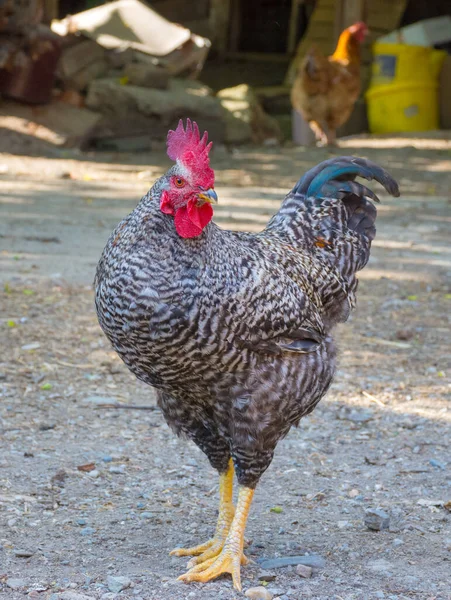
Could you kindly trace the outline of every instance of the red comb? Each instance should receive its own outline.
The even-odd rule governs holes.
[[[184,127],[182,119],[180,119],[176,131],[170,130],[167,137],[167,155],[174,161],[178,160],[191,169],[198,175],[202,175],[204,181],[203,186],[207,188],[213,186],[214,182],[214,173],[209,164],[209,152],[212,146],[212,142],[208,143],[208,135],[206,131],[201,138],[196,121],[192,123],[188,118],[186,122],[186,130]]]
[[[167,155],[173,160],[182,159],[183,155],[188,151],[194,152],[197,154],[205,153],[208,155],[209,150],[211,149],[212,143],[207,144],[208,138],[207,132],[204,133],[201,139],[200,136],[199,129],[196,122],[192,123],[190,119],[187,119],[186,130],[184,128],[182,119],[181,118],[175,131],[171,130],[168,132],[167,141]]]

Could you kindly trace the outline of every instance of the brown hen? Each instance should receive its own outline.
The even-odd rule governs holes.
[[[331,145],[336,143],[336,130],[348,120],[360,93],[361,85],[361,45],[368,31],[367,27],[362,21],[345,29],[341,34],[334,53],[329,58],[321,54],[316,48],[312,48],[302,62],[292,88],[291,99],[293,107],[300,112],[309,125],[321,145]]]

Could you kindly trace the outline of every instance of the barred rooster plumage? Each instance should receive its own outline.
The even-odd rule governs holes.
[[[379,181],[392,196],[399,196],[398,186],[389,174],[372,162],[354,157],[331,158],[312,169],[300,179],[263,231],[256,234],[223,230],[212,222],[212,204],[216,202],[213,170],[209,167],[207,136],[200,137],[197,125],[189,121],[168,134],[168,155],[176,162],[112,233],[103,252],[96,273],[96,307],[100,325],[125,364],[141,380],[157,388],[158,403],[168,424],[178,434],[184,434],[198,445],[220,475],[220,507],[216,533],[211,540],[193,548],[173,550],[176,555],[194,555],[183,581],[207,581],[223,573],[231,573],[236,588],[240,590],[240,565],[247,561],[243,553],[244,529],[254,488],[271,462],[276,445],[301,418],[312,411],[327,390],[334,376],[336,351],[331,331],[336,323],[347,319],[355,301],[356,272],[366,266],[375,229],[377,195],[355,180],[357,176]],[[234,471],[239,484],[237,507],[231,502]]]

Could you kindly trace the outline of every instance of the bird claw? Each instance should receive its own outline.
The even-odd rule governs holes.
[[[180,557],[185,556],[194,556],[201,555],[211,548],[213,544],[218,541],[214,539],[214,538],[200,545],[188,548],[174,548],[169,554],[172,556],[176,556]]]
[[[186,573],[177,578],[188,583],[193,581],[205,583],[223,574],[231,574],[235,589],[241,592],[240,568],[241,564],[247,564],[248,560],[242,552],[235,552],[224,547],[218,555],[207,559],[200,563],[195,565]]]
[[[214,538],[207,543],[203,545],[206,546],[205,550],[199,555],[195,556],[188,563],[188,568],[190,569],[195,566],[203,564],[206,560],[213,559],[219,555],[223,548],[225,542],[225,538]]]

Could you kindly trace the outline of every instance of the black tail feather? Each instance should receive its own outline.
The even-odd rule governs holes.
[[[365,159],[351,156],[343,156],[330,159],[323,162],[308,171],[297,183],[293,189],[293,193],[302,194],[308,197],[330,197],[332,189],[331,184],[333,181],[335,186],[340,181],[344,181],[349,185],[358,176],[363,177],[369,180],[375,179],[384,187],[387,192],[396,197],[400,195],[398,185],[389,173],[373,162]],[[359,193],[374,200],[378,197],[362,184],[359,184]]]

